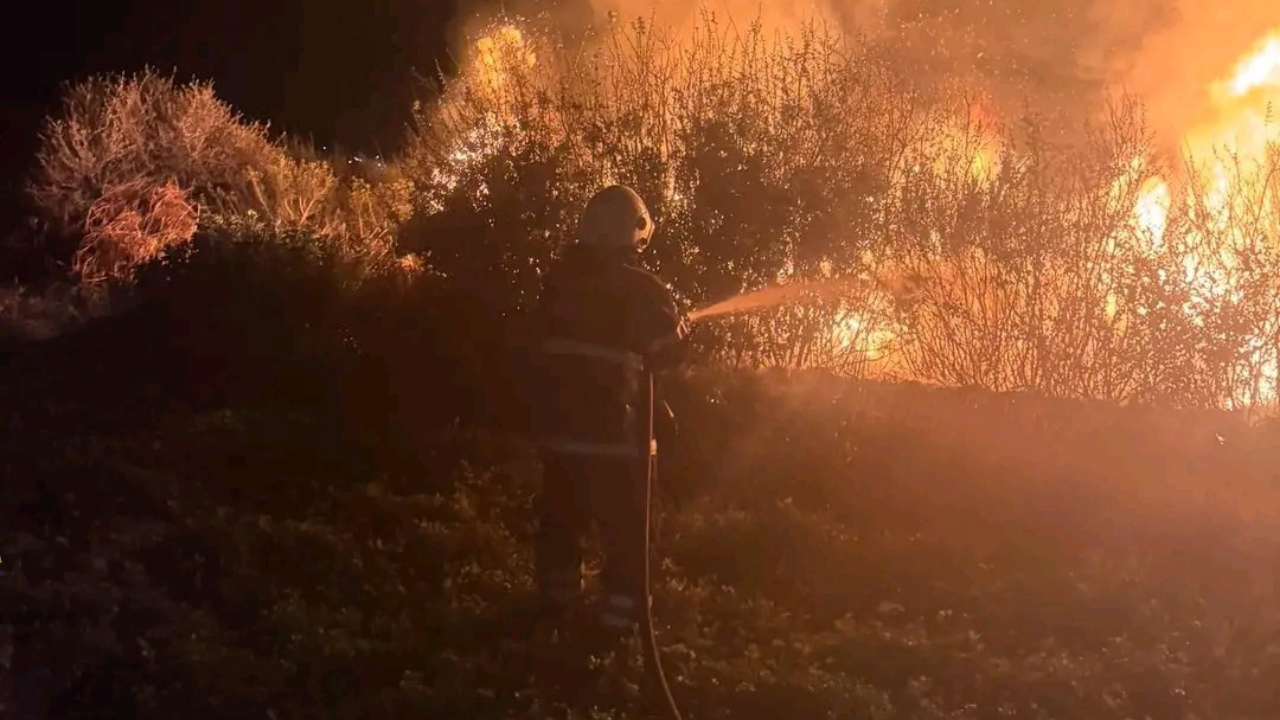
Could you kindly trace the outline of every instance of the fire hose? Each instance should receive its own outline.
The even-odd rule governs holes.
[[[641,639],[646,655],[645,664],[657,689],[661,692],[670,718],[674,720],[682,720],[682,714],[667,681],[662,667],[652,613],[652,506],[653,490],[657,474],[657,443],[654,431],[656,385],[654,375],[649,372],[648,379],[649,450],[647,457],[646,483],[644,517],[644,592],[645,608],[642,616]],[[664,409],[669,410],[664,403]]]
[[[645,372],[647,383],[647,400],[641,407],[647,404],[648,425],[644,501],[643,545],[644,549],[643,586],[644,611],[639,618],[641,642],[645,655],[644,662],[647,672],[665,707],[667,716],[672,720],[683,720],[683,716],[675,699],[665,675],[658,646],[652,608],[652,564],[651,559],[653,552],[652,512],[654,488],[657,476],[657,438],[655,432],[655,420],[658,406],[655,373]],[[674,432],[674,416],[666,404],[662,403],[663,410],[668,414],[669,426]]]

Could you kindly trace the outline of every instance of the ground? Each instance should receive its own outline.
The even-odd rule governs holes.
[[[1238,504],[1213,502],[1217,490],[1271,475],[1257,446],[1194,435],[1143,445],[1105,423],[1092,435],[1052,418],[1039,427],[1000,419],[988,404],[954,401],[955,420],[905,421],[918,415],[871,412],[847,382],[751,376],[745,379],[684,379],[671,385],[681,433],[665,446],[659,494],[655,613],[668,676],[688,718],[1272,718],[1280,716],[1280,638],[1274,640],[1268,525],[1247,522]],[[13,670],[4,701],[38,717],[249,718],[333,717],[646,717],[655,710],[635,645],[606,653],[568,629],[561,636],[529,623],[532,511],[539,467],[518,437],[459,424],[425,428],[396,459],[329,419],[282,404],[180,400],[159,380],[130,382],[112,392],[86,393],[69,359],[46,355],[37,360],[8,358],[0,395],[0,599],[0,656]],[[978,443],[976,433],[1008,427],[1021,434],[1003,445]],[[1254,509],[1274,503],[1261,483],[1249,490]]]

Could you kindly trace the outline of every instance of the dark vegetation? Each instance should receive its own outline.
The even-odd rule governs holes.
[[[95,81],[70,92],[65,115],[48,124],[30,195],[43,229],[4,248],[26,281],[5,295],[0,401],[0,703],[57,718],[639,717],[650,711],[636,651],[575,660],[574,645],[528,627],[536,461],[521,439],[520,313],[582,200],[605,177],[633,183],[653,202],[664,234],[651,260],[693,304],[711,301],[786,275],[914,273],[915,293],[853,295],[699,327],[695,367],[665,384],[681,433],[665,442],[659,488],[656,611],[669,676],[689,716],[705,718],[1158,718],[1266,720],[1280,716],[1280,629],[1276,617],[1276,430],[1219,407],[1261,369],[1253,343],[1268,323],[1270,245],[1258,244],[1239,282],[1254,294],[1186,317],[1198,284],[1156,271],[1179,259],[1140,247],[1126,201],[1103,192],[1143,146],[1136,106],[1123,106],[1089,157],[1024,142],[991,177],[971,173],[973,153],[935,140],[954,121],[865,58],[835,53],[834,39],[810,32],[786,48],[703,35],[682,60],[641,27],[612,47],[633,65],[561,65],[536,41],[498,32],[480,49],[477,76],[443,92],[392,167],[353,171],[238,120],[206,87],[179,87],[156,75]],[[897,332],[893,371],[962,389],[876,379],[864,344],[831,340],[831,328],[851,306]],[[643,92],[608,75],[644,65],[683,93]],[[1208,240],[1186,220],[1175,248]],[[1102,236],[1129,239],[1099,254]]]

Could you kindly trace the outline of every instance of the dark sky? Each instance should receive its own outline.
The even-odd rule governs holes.
[[[28,146],[43,110],[57,98],[61,82],[98,72],[139,69],[149,64],[163,71],[213,80],[220,95],[248,117],[271,120],[273,127],[314,137],[317,143],[340,142],[355,149],[373,150],[393,146],[400,135],[415,90],[413,69],[429,74],[446,56],[446,34],[458,0],[80,0],[36,0],[23,4],[23,20],[0,24],[0,44],[6,76],[0,86],[0,128],[6,165],[13,164]]]

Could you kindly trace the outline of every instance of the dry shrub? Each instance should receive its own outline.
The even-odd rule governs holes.
[[[498,304],[522,304],[536,287],[537,272],[570,234],[579,205],[592,190],[607,182],[631,183],[649,201],[660,229],[648,259],[692,305],[702,305],[771,284],[884,273],[915,279],[910,302],[886,293],[709,321],[698,331],[708,359],[736,365],[833,368],[999,390],[1032,389],[1052,395],[1201,406],[1256,403],[1274,395],[1280,298],[1275,247],[1274,156],[1258,167],[1236,167],[1224,202],[1189,163],[1157,157],[1138,101],[1121,96],[1098,121],[1066,140],[1048,141],[1034,114],[1013,127],[992,127],[982,101],[958,88],[931,88],[927,97],[868,48],[815,24],[794,35],[769,36],[758,23],[742,33],[707,19],[696,32],[680,37],[640,22],[595,39],[590,53],[564,48],[531,28],[494,30],[477,45],[474,64],[434,105],[420,105],[404,166],[420,191],[423,212],[441,222],[424,244],[442,275]],[[1158,233],[1135,220],[1154,177],[1176,178],[1166,220]],[[852,310],[864,336],[894,331],[893,360],[869,361],[866,342],[845,343],[840,331]]]
[[[1231,164],[1226,196],[1210,199],[1211,188],[1189,160],[1172,174],[1153,153],[1138,105],[1128,101],[1114,106],[1105,132],[1097,132],[1066,161],[1043,152],[1027,152],[979,190],[974,223],[948,224],[946,212],[921,213],[930,235],[941,240],[889,254],[898,271],[918,279],[917,298],[904,318],[903,354],[912,378],[998,390],[1032,389],[1054,395],[1207,407],[1257,405],[1274,396],[1274,319],[1277,300],[1275,228],[1266,226],[1271,199],[1263,182],[1272,170]],[[1151,178],[1176,176],[1165,215],[1134,211],[1151,205]]]
[[[227,196],[224,207],[230,217],[251,217],[260,219],[268,230],[276,232],[308,227],[318,235],[328,237],[338,233],[342,227],[330,209],[338,182],[329,166],[323,162],[300,160],[289,158],[261,168],[249,168],[244,179],[246,193]]]
[[[83,282],[99,282],[109,280],[127,280],[138,267],[162,258],[165,253],[191,240],[197,229],[198,210],[188,199],[186,192],[172,179],[159,186],[151,185],[147,180],[137,180],[109,188],[89,209],[84,224],[84,237],[73,259],[73,268]]]
[[[402,178],[379,182],[339,178],[331,164],[290,139],[272,141],[266,125],[246,120],[216,96],[211,83],[182,83],[148,70],[134,76],[117,75],[92,78],[67,89],[60,114],[47,119],[41,135],[37,171],[27,186],[32,197],[63,234],[95,233],[94,243],[116,243],[128,232],[128,217],[108,210],[123,201],[122,195],[174,181],[198,212],[201,227],[231,236],[305,236],[346,255],[382,264],[391,254],[395,229],[409,214],[411,188]],[[101,256],[101,250],[81,250],[86,257]],[[104,242],[103,233],[117,239]],[[139,246],[139,259],[148,254]]]
[[[926,214],[973,190],[978,156],[989,149],[990,135],[964,97],[947,107],[924,104],[912,94],[910,84],[871,59],[866,50],[815,24],[794,37],[770,38],[759,23],[740,35],[708,18],[691,36],[679,38],[641,22],[598,39],[594,53],[571,52],[530,28],[519,34],[501,26],[479,41],[470,71],[444,89],[441,103],[419,106],[404,165],[420,191],[423,211],[439,220],[438,230],[425,242],[439,271],[470,291],[517,305],[528,300],[540,269],[570,233],[582,201],[604,182],[626,182],[646,196],[660,228],[647,260],[692,304],[703,304],[777,282],[863,274],[914,229],[928,235]],[[867,295],[721,322],[701,335],[710,343],[709,356],[739,364],[834,366],[861,373],[869,364],[864,342],[848,340],[851,312],[862,321],[851,334],[883,335],[887,298]]]
[[[391,261],[395,251],[395,243],[400,229],[413,215],[414,187],[396,168],[391,168],[384,176],[377,179],[350,178],[339,188],[338,215],[343,220],[342,237],[359,248],[350,248],[351,252],[363,252],[371,257],[375,256],[382,260]]]
[[[149,70],[134,76],[116,75],[90,78],[67,89],[59,113],[45,120],[37,156],[37,170],[29,185],[30,194],[49,216],[68,230],[78,227],[94,203],[109,189],[145,179],[159,184],[171,178],[190,191],[193,201],[209,207],[243,189],[250,172],[271,166],[280,160],[282,152],[269,141],[264,125],[248,122],[217,97],[210,83],[181,84]]]
[[[441,103],[419,106],[404,165],[419,189],[423,211],[447,221],[428,244],[440,270],[468,288],[504,282],[490,294],[520,303],[536,272],[570,234],[582,201],[604,182],[626,182],[647,198],[660,228],[649,259],[691,302],[701,303],[773,282],[782,276],[806,277],[825,261],[856,272],[861,252],[886,233],[877,201],[897,173],[908,144],[938,134],[944,114],[921,111],[901,99],[906,86],[816,26],[797,39],[770,41],[758,25],[741,38],[709,21],[688,42],[678,45],[661,31],[641,22],[605,38],[595,54],[576,54],[531,31],[519,36],[497,32],[471,72],[446,88]]]

